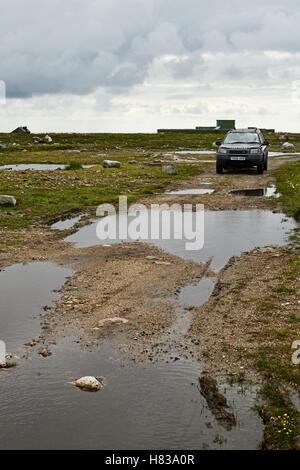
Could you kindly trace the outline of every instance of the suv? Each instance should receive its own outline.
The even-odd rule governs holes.
[[[269,143],[265,140],[261,131],[256,128],[249,128],[247,129],[236,129],[229,131],[223,141],[216,142],[218,146],[217,157],[216,170],[218,174],[223,173],[223,169],[231,167],[248,167],[257,166],[257,174],[263,174],[263,171],[268,169],[268,147]]]

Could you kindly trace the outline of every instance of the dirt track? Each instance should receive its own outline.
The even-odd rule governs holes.
[[[217,285],[213,295],[205,305],[190,312],[191,326],[185,335],[175,338],[171,328],[181,308],[178,302],[178,292],[181,287],[200,279],[207,271],[207,265],[188,262],[144,244],[126,244],[108,247],[96,247],[80,249],[59,240],[60,235],[50,230],[24,231],[24,249],[1,254],[1,265],[7,265],[13,262],[50,259],[60,264],[71,266],[74,270],[74,275],[62,289],[61,298],[45,318],[45,327],[39,341],[48,344],[67,334],[78,335],[84,347],[91,347],[99,342],[103,336],[111,335],[127,358],[133,360],[177,360],[176,351],[180,351],[184,358],[197,358],[217,375],[246,373],[249,378],[254,376],[249,355],[259,347],[263,328],[281,327],[283,322],[287,328],[286,320],[278,305],[274,311],[274,322],[265,325],[257,309],[257,300],[266,298],[271,287],[282,274],[289,255],[283,250],[275,250],[271,253],[258,251],[232,260],[218,275]],[[217,210],[264,208],[279,212],[281,207],[275,198],[253,197],[239,197],[229,194],[230,189],[263,187],[274,183],[273,170],[287,159],[271,160],[271,169],[264,176],[258,176],[253,172],[242,174],[227,173],[222,176],[215,175],[213,164],[206,164],[202,175],[179,185],[174,189],[198,187],[208,181],[215,190],[215,194],[200,196],[159,195],[140,201],[147,204],[166,202],[204,203],[206,208]],[[99,325],[100,320],[116,317],[121,318],[129,322]],[[289,313],[296,313],[298,306],[295,302]]]

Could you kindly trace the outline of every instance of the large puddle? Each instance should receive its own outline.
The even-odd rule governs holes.
[[[145,240],[169,252],[185,259],[189,259],[199,263],[206,262],[211,259],[211,268],[215,270],[221,269],[228,261],[233,256],[238,256],[243,252],[252,250],[258,247],[263,247],[273,245],[281,246],[287,243],[289,231],[297,226],[293,219],[287,218],[282,214],[264,210],[247,210],[243,211],[206,211],[204,222],[204,248],[194,251],[186,251],[186,239],[176,239],[164,240],[166,239]],[[76,233],[66,238],[65,241],[75,243],[77,247],[87,247],[97,245],[116,243],[120,243],[121,239],[107,240],[100,239],[96,237],[97,219],[92,224],[82,228]],[[145,213],[144,218],[148,220],[149,214]],[[199,216],[194,212],[194,218]]]
[[[227,387],[226,395],[231,406],[237,417],[238,426],[229,432],[218,424],[206,404],[198,389],[198,378],[200,369],[198,364],[184,361],[172,364],[134,365],[124,367],[108,344],[103,344],[99,351],[87,353],[80,350],[70,338],[60,343],[53,351],[53,356],[46,359],[37,357],[34,361],[24,361],[14,370],[0,375],[1,398],[0,418],[1,422],[0,435],[0,448],[5,449],[197,449],[252,449],[257,447],[261,438],[261,423],[255,412],[251,409],[255,403],[256,393],[254,389],[246,391],[237,386]],[[103,391],[96,394],[85,393],[68,384],[70,380],[87,374],[105,375],[107,384]]]
[[[64,284],[66,277],[71,275],[71,270],[61,267],[49,262],[34,262],[27,264],[17,264],[6,268],[0,271],[0,338],[6,342],[7,350],[13,352],[22,347],[25,342],[39,336],[41,329],[41,320],[40,315],[42,308],[57,299],[57,293],[54,291],[60,288]]]
[[[114,340],[105,340],[91,351],[81,349],[76,338],[65,338],[51,348],[53,355],[45,359],[38,355],[36,348],[32,348],[29,358],[20,360],[17,368],[0,372],[1,405],[0,410],[0,448],[5,449],[181,449],[256,449],[262,439],[262,423],[254,409],[257,392],[256,388],[244,388],[240,385],[224,385],[221,389],[236,417],[237,425],[229,431],[216,421],[199,390],[198,379],[201,372],[201,364],[184,356],[176,347],[183,339],[191,320],[190,313],[183,309],[204,303],[209,298],[214,286],[214,279],[205,276],[199,283],[182,289],[177,298],[181,311],[172,327],[169,339],[161,338],[162,343],[174,342],[175,361],[169,361],[169,355],[163,360],[150,364],[124,364],[120,354],[114,346]],[[155,244],[174,254],[200,262],[211,260],[211,267],[217,270],[224,266],[231,256],[259,246],[282,245],[288,241],[288,231],[296,225],[291,219],[283,219],[283,215],[265,211],[234,211],[216,212],[208,211],[205,215],[205,244],[203,250],[187,253],[184,240],[157,240]],[[8,343],[8,348],[13,352],[25,342],[39,335],[41,307],[56,299],[57,294],[52,291],[63,284],[70,271],[50,263],[32,263],[28,265],[15,265],[0,272],[1,338]],[[98,393],[92,394],[82,392],[67,382],[86,375],[102,376],[106,377],[106,387]],[[66,239],[81,246],[109,243],[96,238],[96,221]]]

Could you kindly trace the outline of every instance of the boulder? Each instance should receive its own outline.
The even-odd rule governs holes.
[[[164,165],[162,168],[163,173],[165,173],[171,175],[177,175],[177,171],[175,167],[176,166],[170,165]]]
[[[295,149],[295,148],[294,144],[287,142],[286,142],[282,144],[282,148],[287,149]]]
[[[31,133],[29,129],[28,130],[27,126],[21,126],[17,128],[12,131],[13,134],[29,134]]]
[[[96,392],[102,389],[104,385],[103,383],[103,379],[101,378],[98,379],[92,376],[87,376],[79,379],[75,381],[75,386],[85,391]]]
[[[15,197],[14,196],[4,195],[0,195],[0,205],[6,205],[15,207],[17,203],[17,201]]]
[[[106,168],[120,168],[121,164],[121,163],[117,161],[105,160],[103,162],[103,167]]]
[[[47,135],[42,138],[42,142],[47,143],[52,143],[53,141],[53,139],[48,135]]]

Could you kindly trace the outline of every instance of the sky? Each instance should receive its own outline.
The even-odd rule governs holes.
[[[20,125],[27,125],[32,132],[154,132],[159,128],[191,128],[202,125],[215,125],[216,119],[236,119],[238,127],[253,126],[273,128],[277,130],[300,132],[300,0],[252,0],[248,3],[237,0],[218,1],[186,0],[51,0],[0,0],[0,131],[7,132]]]

